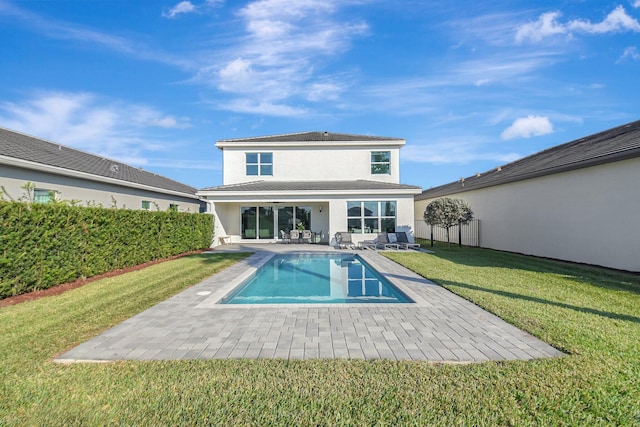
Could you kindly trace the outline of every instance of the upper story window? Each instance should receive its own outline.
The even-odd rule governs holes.
[[[272,153],[246,153],[246,176],[273,176],[273,157]]]
[[[34,191],[33,201],[36,203],[49,203],[54,201],[55,199],[55,192],[51,190],[47,189],[41,189],[36,188]]]
[[[371,174],[391,174],[391,155],[390,151],[375,151],[371,153]]]

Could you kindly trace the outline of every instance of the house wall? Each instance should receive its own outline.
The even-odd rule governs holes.
[[[152,202],[150,210],[156,209],[153,203],[157,204],[160,210],[167,210],[170,204],[178,204],[178,211],[199,213],[200,203],[198,199],[164,194],[156,192],[77,178],[57,175],[44,172],[4,165],[0,165],[0,183],[14,200],[24,195],[25,191],[22,187],[28,182],[34,183],[37,188],[57,191],[56,200],[79,200],[81,205],[100,205],[110,208],[113,204],[112,195],[119,208],[136,209],[141,209],[143,200]]]
[[[368,201],[395,200],[397,211],[396,217],[397,231],[405,231],[411,240],[413,236],[412,230],[413,218],[413,196],[390,196],[381,195],[373,197],[349,196],[327,198],[322,196],[309,196],[303,200],[293,198],[289,200],[279,199],[278,203],[273,203],[273,197],[265,197],[263,201],[256,197],[249,201],[218,201],[213,204],[213,212],[216,218],[216,236],[213,246],[221,244],[220,237],[229,236],[231,242],[243,242],[241,235],[240,208],[244,206],[272,206],[276,208],[280,206],[310,206],[312,210],[311,219],[311,225],[312,231],[318,232],[322,231],[324,243],[332,244],[333,237],[338,231],[347,231],[347,201]],[[377,234],[352,234],[354,243],[365,240],[371,240],[377,237]],[[245,242],[257,242],[252,239]]]
[[[480,234],[480,246],[496,249],[633,271],[640,271],[640,227],[639,219],[640,205],[640,158],[636,158],[477,190],[454,194],[449,196],[466,200],[481,223]],[[415,218],[422,218],[425,208],[432,199],[415,201]]]
[[[370,180],[394,183],[399,183],[400,179],[399,166],[399,146],[352,147],[336,146],[324,148],[315,146],[313,147],[280,147],[276,148],[272,147],[241,148],[225,147],[223,151],[223,181],[225,185],[260,180],[287,181],[365,180]],[[245,156],[246,152],[273,152],[273,176],[247,176],[245,168],[246,160]],[[391,171],[390,175],[382,174],[371,174],[371,151],[391,151]]]

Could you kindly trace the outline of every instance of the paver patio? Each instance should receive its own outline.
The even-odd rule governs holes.
[[[473,362],[543,358],[562,356],[562,352],[445,289],[425,279],[374,251],[355,251],[416,302],[405,304],[288,304],[266,305],[226,305],[216,303],[278,252],[332,252],[334,248],[318,245],[282,245],[278,244],[234,245],[219,247],[216,251],[251,251],[255,254],[167,300],[125,321],[111,329],[61,355],[56,362],[131,360],[213,359],[226,358],[268,358],[301,359],[328,358],[416,360],[438,362]]]

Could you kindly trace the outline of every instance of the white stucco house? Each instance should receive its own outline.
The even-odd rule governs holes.
[[[181,183],[127,164],[5,128],[0,127],[0,185],[5,191],[0,190],[0,198],[17,200],[25,196],[25,185],[28,181],[34,185],[31,196],[34,202],[47,203],[52,197],[58,200],[75,201],[83,206],[90,205],[141,210],[166,210],[170,209],[182,212],[199,213],[204,205],[195,194],[196,188]]]
[[[426,206],[439,197],[452,197],[464,199],[470,204],[476,218],[480,220],[480,246],[489,248],[638,272],[640,268],[640,120],[560,145],[551,148],[483,173],[427,190],[415,198],[415,215],[418,220],[422,219]]]
[[[354,243],[375,238],[380,231],[405,231],[412,238],[414,196],[421,192],[421,188],[400,183],[399,150],[406,143],[405,139],[324,132],[306,132],[269,136],[220,140],[216,144],[223,156],[223,185],[198,190],[197,195],[208,202],[208,212],[215,214],[215,245],[228,242],[277,242],[287,232],[299,226],[314,232],[322,243],[331,243],[336,232],[351,232]]]

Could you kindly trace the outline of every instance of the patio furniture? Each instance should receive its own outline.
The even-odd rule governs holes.
[[[378,239],[373,239],[375,240],[368,240],[360,241],[358,244],[358,248],[361,249],[372,250],[376,250],[377,240]]]
[[[388,233],[378,233],[376,249],[399,249],[399,246],[397,242],[397,236],[395,236],[395,233]],[[396,241],[392,242],[389,238],[389,234],[393,234],[393,239]]]
[[[420,245],[416,243],[410,243],[407,236],[406,232],[397,232],[396,234],[397,236],[398,244],[401,248],[406,249],[411,249],[420,250]]]
[[[284,230],[280,230],[281,238],[282,239],[282,243],[291,243],[290,233],[285,233]]]
[[[290,242],[300,243],[300,231],[298,230],[294,229],[290,231]]]
[[[338,249],[349,248],[354,248],[355,246],[352,240],[351,233],[347,232],[337,232],[335,235],[336,246],[334,246]]]
[[[301,240],[304,242],[312,243],[312,234],[311,230],[305,230],[302,230]]]

